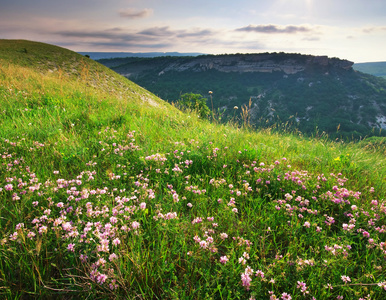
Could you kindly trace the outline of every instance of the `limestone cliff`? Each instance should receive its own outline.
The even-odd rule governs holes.
[[[327,71],[329,67],[345,69],[351,69],[354,63],[350,61],[333,58],[329,58],[326,56],[317,56],[294,54],[268,53],[266,54],[247,54],[225,55],[211,55],[201,56],[193,58],[175,61],[167,65],[160,73],[161,75],[169,71],[183,71],[190,70],[198,72],[213,69],[223,72],[237,72],[241,73],[246,72],[268,72],[281,71],[287,74],[295,74],[313,66],[317,66],[323,68]]]

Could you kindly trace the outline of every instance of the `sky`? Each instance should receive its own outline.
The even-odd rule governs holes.
[[[53,44],[78,52],[198,52],[207,54],[281,52],[322,55],[347,59],[356,63],[365,62],[386,61],[386,0],[380,0],[145,0],[0,0],[0,39],[25,39]]]

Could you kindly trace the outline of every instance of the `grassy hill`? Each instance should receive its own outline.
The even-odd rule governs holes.
[[[69,50],[35,42],[0,40],[0,296],[5,299],[42,298],[82,299],[236,299],[336,299],[385,298],[386,219],[385,184],[386,176],[385,141],[375,137],[358,144],[333,143],[322,136],[312,140],[293,133],[277,134],[269,128],[255,132],[245,125],[208,123],[193,112],[181,112],[147,91],[101,65]]]

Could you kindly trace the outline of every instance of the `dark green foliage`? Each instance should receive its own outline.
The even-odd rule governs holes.
[[[203,96],[199,94],[188,93],[181,95],[180,99],[177,103],[181,108],[197,112],[201,118],[205,118],[210,114],[210,110],[206,103],[207,99],[202,97]]]

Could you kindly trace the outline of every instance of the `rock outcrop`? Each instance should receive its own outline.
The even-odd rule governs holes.
[[[160,73],[163,74],[169,71],[175,71],[179,72],[188,70],[192,70],[198,72],[213,69],[223,72],[237,72],[241,73],[246,72],[270,72],[281,71],[287,74],[295,74],[305,70],[310,67],[315,66],[321,67],[327,70],[331,67],[345,69],[351,69],[354,63],[350,61],[333,58],[329,58],[326,56],[317,56],[294,54],[269,53],[267,54],[248,54],[226,55],[212,55],[200,56],[193,58],[181,60],[178,60],[166,66]]]

